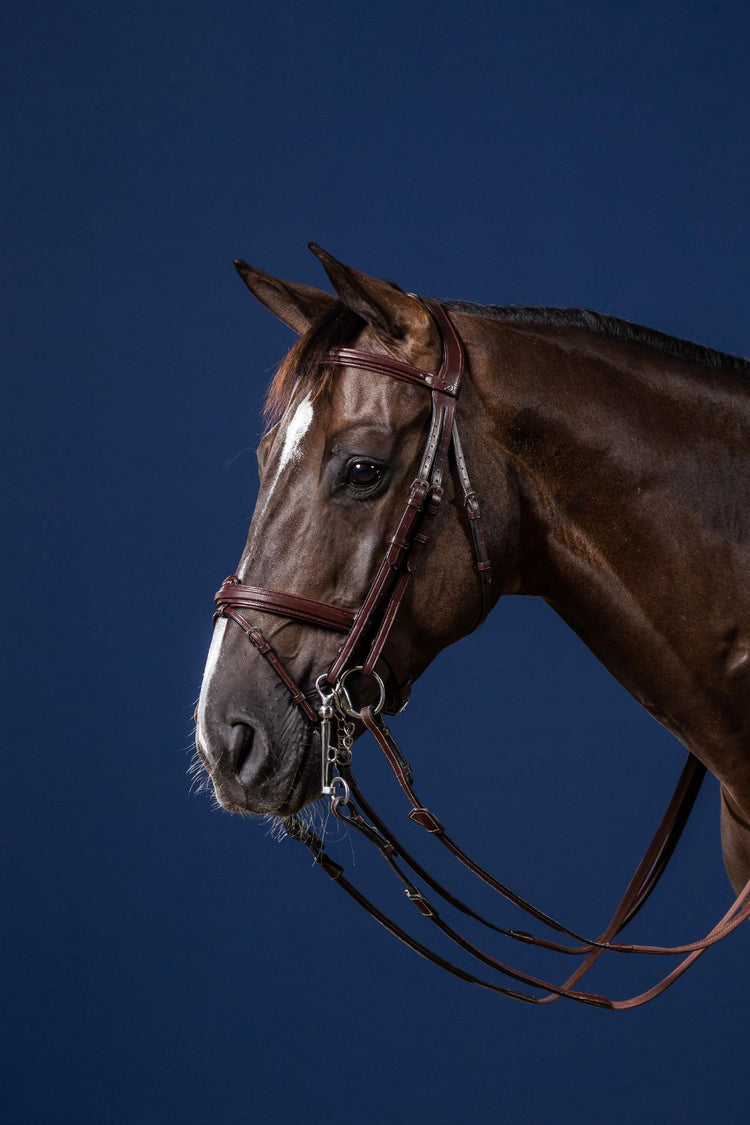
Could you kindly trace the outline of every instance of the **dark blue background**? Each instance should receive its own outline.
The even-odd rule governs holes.
[[[664,999],[634,1014],[614,1015],[566,1004],[530,1010],[451,980],[403,949],[347,902],[294,845],[273,842],[263,825],[221,814],[188,790],[191,715],[210,635],[211,593],[238,559],[255,493],[254,450],[264,387],[291,334],[251,300],[230,265],[239,255],[280,276],[322,285],[322,272],[304,247],[312,237],[346,262],[429,295],[499,303],[580,304],[732,352],[748,351],[748,11],[745,3],[385,3],[372,5],[277,3],[31,3],[5,15],[3,37],[10,87],[6,126],[8,269],[3,580],[8,627],[3,798],[8,884],[2,899],[7,920],[4,1120],[15,1123],[320,1122],[477,1121],[746,1122],[748,934],[741,932],[713,951]],[[394,725],[417,771],[419,789],[463,842],[518,888],[584,928],[602,925],[654,827],[681,765],[682,749],[624,693],[544,605],[518,599],[503,603],[480,633],[444,655],[418,685],[411,710]],[[719,853],[717,790],[711,781],[663,888],[634,931],[657,941],[700,936],[731,900]],[[371,860],[342,840],[338,856],[384,904],[421,926]],[[648,986],[664,965],[615,963],[591,982],[618,995]],[[394,822],[402,823],[403,803],[363,744],[359,767]]]

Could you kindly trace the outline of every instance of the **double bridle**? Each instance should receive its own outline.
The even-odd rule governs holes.
[[[321,793],[331,798],[331,812],[361,833],[376,847],[422,915],[477,961],[514,981],[547,993],[541,997],[479,977],[429,949],[381,911],[345,877],[343,868],[328,856],[322,841],[297,815],[284,818],[286,834],[308,846],[319,866],[376,920],[417,953],[459,978],[525,1003],[544,1004],[563,997],[594,1006],[615,1009],[635,1008],[662,993],[705,951],[750,916],[750,880],[718,924],[700,941],[669,947],[630,944],[614,940],[644,904],[663,873],[692,810],[707,769],[690,754],[670,804],[609,925],[597,939],[586,938],[540,910],[493,877],[453,841],[435,814],[420,801],[414,790],[412,772],[381,716],[386,704],[386,681],[395,688],[395,711],[405,707],[412,681],[401,673],[387,643],[411,579],[419,564],[442,500],[452,450],[472,537],[481,596],[480,624],[491,606],[492,571],[482,526],[479,501],[471,485],[456,423],[456,404],[465,367],[464,345],[440,303],[419,297],[433,318],[442,342],[442,362],[436,375],[384,355],[344,348],[331,351],[324,362],[387,376],[430,391],[432,406],[431,423],[415,481],[377,572],[357,613],[296,595],[241,583],[235,574],[226,579],[215,598],[218,615],[233,620],[288,688],[293,702],[311,723],[321,726]],[[564,938],[566,943],[495,925],[444,888],[403,846],[363,796],[351,768],[353,740],[358,722],[373,735],[411,806],[408,818],[425,829],[465,866],[499,894]],[[316,682],[317,711],[307,694],[297,685],[261,631],[243,615],[249,608],[346,634],[331,666]],[[470,942],[444,920],[416,882],[415,876],[458,911],[499,934],[522,943],[583,958],[563,984],[556,985],[505,964]],[[656,985],[637,996],[617,1001],[575,987],[604,952],[684,956],[682,961]],[[353,702],[351,676],[372,680],[377,701],[362,708]]]

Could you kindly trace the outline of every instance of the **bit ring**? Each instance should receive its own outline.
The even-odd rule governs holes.
[[[348,669],[342,674],[334,688],[337,701],[342,711],[347,715],[356,719],[360,717],[360,711],[354,706],[346,686],[347,677],[355,673],[361,673],[364,666],[355,666]],[[379,690],[379,697],[377,702],[372,708],[373,714],[377,715],[382,711],[386,698],[386,691],[384,682],[378,673],[373,670],[369,674],[377,683]]]

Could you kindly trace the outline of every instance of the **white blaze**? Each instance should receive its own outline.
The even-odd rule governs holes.
[[[299,459],[301,442],[313,419],[313,407],[310,399],[307,395],[297,406],[288,422],[279,461],[275,475],[266,492],[262,508],[257,509],[253,519],[253,523],[262,523],[273,493],[286,466],[294,463]],[[243,557],[241,568],[245,565],[247,559]]]
[[[288,424],[285,435],[277,473],[277,480],[288,463],[294,463],[299,456],[301,442],[312,421],[313,415],[313,406],[308,395],[298,405]]]
[[[220,618],[215,625],[204,671],[197,712],[197,718],[198,734],[203,746],[207,748],[208,742],[206,724],[206,702],[212,679],[216,673],[218,666],[221,647],[228,622],[226,618]]]
[[[294,463],[299,459],[301,441],[309,429],[310,423],[313,419],[313,405],[308,394],[299,404],[289,419],[286,432],[283,436],[283,443],[278,468],[265,496],[262,509],[253,516],[253,522],[258,521],[262,523],[266,508],[269,504],[273,490],[278,484],[283,470]]]
[[[274,487],[287,465],[295,463],[299,456],[301,442],[313,419],[313,406],[308,395],[298,405],[288,423],[275,479],[268,491],[266,505]],[[198,736],[204,747],[208,746],[206,720],[207,699],[211,684],[219,668],[221,649],[225,634],[227,623],[227,618],[220,618],[215,626],[206,662],[197,711],[197,720]]]

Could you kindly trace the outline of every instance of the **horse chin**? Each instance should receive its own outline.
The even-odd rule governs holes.
[[[219,756],[207,751],[199,740],[197,744],[198,755],[211,780],[217,802],[231,813],[289,816],[320,796],[320,734],[292,707],[277,730],[267,730],[257,726],[252,729],[251,746],[238,751],[233,746]]]

